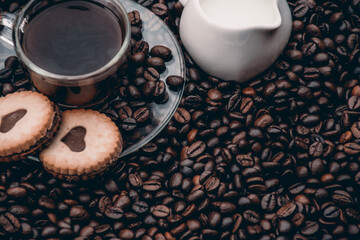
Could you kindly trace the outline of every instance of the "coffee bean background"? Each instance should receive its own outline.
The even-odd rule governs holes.
[[[360,19],[360,0],[301,0],[295,1],[289,0],[293,15],[293,32],[288,45],[283,54],[269,70],[250,82],[242,85],[231,82],[224,82],[202,72],[185,51],[188,77],[184,96],[179,108],[171,121],[161,135],[128,159],[120,161],[117,166],[105,175],[91,182],[79,183],[68,183],[57,180],[43,170],[39,164],[30,160],[0,165],[0,239],[39,239],[50,238],[73,239],[231,239],[259,239],[263,240],[304,239],[360,239],[360,82],[360,51],[359,47]],[[182,7],[178,1],[137,0],[140,4],[147,7],[164,20],[177,36]],[[9,70],[2,70],[0,74],[0,88],[3,95],[21,88],[24,79],[17,84],[4,81]],[[130,107],[122,110],[127,127],[132,127],[132,123],[144,118],[146,111],[140,108],[134,120]],[[1,9],[12,11],[25,2],[1,1]],[[145,44],[139,44],[138,48],[148,50],[153,58],[160,54],[168,57],[166,49],[149,51]],[[161,70],[162,61],[146,62],[155,70]],[[17,69],[17,60],[8,60],[8,68]],[[175,89],[179,79],[166,80]],[[148,77],[154,78],[153,70],[148,69]],[[22,76],[21,70],[17,70],[14,76]],[[133,33],[139,34],[139,29],[134,28]],[[134,25],[139,23],[134,14]],[[142,60],[140,55],[133,58]]]

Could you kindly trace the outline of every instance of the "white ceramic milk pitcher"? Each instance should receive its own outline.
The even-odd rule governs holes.
[[[203,70],[211,75],[227,80],[234,80],[240,82],[244,82],[254,77],[265,70],[275,61],[287,44],[291,33],[292,23],[291,12],[286,0],[179,0],[185,6],[181,17],[180,28],[180,35],[185,47],[193,59]]]

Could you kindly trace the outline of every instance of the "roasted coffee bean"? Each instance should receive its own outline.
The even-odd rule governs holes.
[[[227,106],[227,110],[230,112],[234,111],[239,105],[241,102],[241,95],[237,94],[235,94],[231,96],[228,102]]]
[[[335,206],[331,206],[331,205],[327,207],[323,210],[323,214],[325,218],[331,221],[331,220],[335,220],[339,217],[340,213],[339,208]]]
[[[131,25],[136,25],[141,26],[141,22],[140,13],[136,10],[133,11],[128,13],[128,15]]]
[[[185,105],[196,108],[201,107],[199,106],[203,105],[203,99],[198,95],[190,95],[185,98]]]
[[[0,81],[3,82],[6,80],[10,80],[8,79],[12,76],[13,72],[11,68],[3,68],[5,69],[1,69],[0,72]]]
[[[252,167],[254,164],[255,163],[253,157],[252,159],[251,155],[247,154],[240,154],[242,155],[237,155],[236,157],[236,161],[241,165],[239,166],[246,167]]]
[[[309,154],[314,157],[320,157],[323,153],[324,150],[323,145],[321,142],[314,142],[314,143],[310,145],[309,150]]]
[[[324,170],[324,165],[322,161],[323,160],[317,159],[313,160],[309,165],[310,169],[312,175],[315,175],[322,174]]]
[[[303,225],[305,221],[305,216],[301,213],[296,213],[292,218],[292,222],[295,227],[299,227]]]
[[[155,206],[153,211],[152,214],[156,217],[160,218],[164,218],[168,216],[169,216],[170,212],[170,209],[167,207],[163,205],[158,205],[156,206]]]
[[[186,225],[190,230],[195,231],[195,232],[201,228],[201,224],[198,220],[194,219],[189,219],[191,220],[187,220]]]
[[[328,54],[324,53],[319,53],[315,55],[313,59],[315,63],[319,64],[320,65],[326,65],[328,63],[329,59],[329,58]]]
[[[360,122],[355,122],[351,127],[351,132],[354,136],[356,138],[360,138]]]
[[[124,230],[120,230],[119,235],[120,238],[125,240],[129,240],[134,239],[135,235],[135,234],[132,230],[128,229],[122,229]]]
[[[137,41],[141,40],[142,36],[143,37],[141,28],[137,26],[131,26],[131,34],[132,38],[133,38]]]
[[[154,81],[154,82],[160,79],[160,75],[158,71],[154,68],[153,67],[149,67],[145,69],[143,75],[144,73],[144,78],[149,81]]]
[[[142,214],[147,212],[149,208],[148,209],[148,204],[146,202],[142,201],[139,201],[135,202],[132,206],[132,210],[139,214]]]
[[[314,24],[309,24],[308,26],[307,24],[306,31],[310,36],[315,37],[321,38],[322,34],[321,36],[321,31],[319,27]]]
[[[245,220],[253,224],[255,224],[259,222],[260,218],[259,214],[256,212],[252,210],[246,210],[243,214],[244,220]]]
[[[135,187],[141,187],[143,183],[143,181],[139,175],[135,174],[130,174],[129,177],[129,183]]]
[[[241,113],[245,114],[249,112],[252,108],[254,104],[252,99],[250,98],[244,98],[241,103],[240,108]]]
[[[348,192],[341,190],[335,190],[332,196],[333,201],[341,205],[349,205],[353,203],[353,202],[352,198]]]
[[[149,81],[145,83],[142,89],[142,92],[146,98],[147,97],[152,96],[155,90],[156,86],[156,82],[154,81]]]
[[[111,226],[108,224],[103,224],[105,225],[101,225],[94,227],[96,228],[92,230],[94,230],[96,234],[104,234],[110,230]],[[91,232],[91,229],[90,230]]]
[[[308,13],[309,9],[309,7],[303,4],[298,5],[296,8],[295,8],[293,12],[293,16],[300,19],[301,18],[302,18]]]
[[[280,208],[277,212],[276,215],[281,218],[286,218],[290,216],[295,212],[296,208],[296,204],[292,202],[289,202],[289,203]]]
[[[43,229],[41,233],[41,236],[44,237],[49,237],[53,236],[57,233],[58,229],[56,226],[50,225],[48,226],[47,226],[44,228]]]
[[[291,194],[296,195],[300,193],[305,190],[305,186],[306,188],[305,184],[304,184],[300,182],[298,183],[296,183],[292,185],[289,187],[289,191]]]
[[[148,42],[144,41],[140,40],[142,41],[138,41],[135,45],[133,49],[133,54],[137,53],[142,52],[146,54],[149,52],[149,46]]]
[[[193,158],[197,157],[202,154],[205,150],[206,149],[206,145],[205,143],[201,141],[196,141],[198,142],[193,143],[189,148],[187,151],[187,155],[191,158]]]
[[[300,117],[304,125],[308,126],[312,126],[317,124],[320,120],[319,116],[316,115],[304,114]]]
[[[33,230],[30,224],[24,222],[22,223],[21,224],[21,230],[22,228],[21,234],[25,236],[31,236],[29,235],[33,234]]]
[[[179,76],[171,75],[172,76],[168,76],[166,80],[167,85],[169,86],[170,90],[177,91],[182,87],[184,83],[184,79],[183,78]]]
[[[267,194],[262,198],[261,203],[261,207],[263,210],[270,211],[274,210],[274,209],[276,205],[276,199],[274,194]]]
[[[300,97],[304,99],[309,100],[313,99],[313,94],[309,88],[305,86],[300,86],[297,92],[297,93],[299,96]]]
[[[302,47],[302,51],[304,55],[308,57],[311,56],[312,56],[317,52],[318,48],[317,44],[314,42],[312,41],[308,43],[303,45]]]
[[[287,57],[291,59],[291,60],[295,62],[297,61],[299,62],[303,60],[303,53],[301,51],[297,50],[288,50],[286,53]]]
[[[125,118],[122,122],[121,126],[124,131],[131,131],[135,129],[137,125],[136,120],[132,118]]]
[[[169,100],[170,96],[169,98],[169,94],[165,91],[167,90],[164,90],[164,93],[158,97],[154,98],[154,102],[157,104],[166,104]],[[165,89],[166,88],[165,83],[163,86],[162,84],[160,85],[164,87],[162,88],[161,86],[161,89]]]
[[[183,108],[178,108],[174,115],[174,119],[179,123],[181,124],[185,124],[190,122],[191,117],[190,113],[185,109]]]
[[[166,67],[163,59],[159,57],[151,57],[146,60],[146,65],[149,67],[155,68],[159,73],[161,73],[165,71]]]
[[[306,221],[304,228],[301,229],[301,233],[306,236],[310,236],[315,234],[319,229],[319,224],[315,222],[311,221]]]
[[[215,190],[219,187],[220,183],[220,180],[216,177],[211,177],[206,181],[204,186],[206,190],[210,192]]]
[[[47,209],[55,209],[56,205],[54,200],[49,198],[45,196],[41,196],[38,200],[38,202],[39,206],[43,207]]]
[[[84,207],[79,205],[76,205],[70,208],[70,217],[75,221],[82,221],[88,218],[89,216],[88,212],[87,211]]]
[[[165,17],[167,15],[168,11],[168,9],[166,5],[162,3],[156,3],[154,4],[153,4],[151,8],[152,12],[154,12],[157,16],[161,17]]]
[[[217,212],[213,212],[215,211],[211,212],[210,212],[208,216],[209,220],[209,225],[213,228],[215,228],[219,226],[221,222],[221,214]]]
[[[138,52],[130,56],[130,59],[132,63],[139,66],[140,65],[144,63],[146,59],[146,54],[143,52]]]
[[[133,117],[136,121],[136,122],[141,123],[143,123],[147,121],[150,117],[150,110],[146,107],[138,109],[134,112]]]
[[[109,206],[105,209],[104,215],[108,217],[108,218],[117,220],[122,218],[124,214],[124,212],[121,208],[117,207]]]
[[[266,114],[256,119],[254,123],[255,127],[260,128],[265,128],[272,124],[273,123],[273,119],[270,115]]]
[[[164,82],[162,81],[156,81],[155,84],[155,88],[153,94],[153,95],[155,99],[155,100],[163,97],[166,93],[166,86]]]
[[[294,32],[301,32],[304,28],[304,23],[302,21],[298,20],[294,20],[292,24],[293,26],[293,28],[292,28]]]
[[[0,216],[0,225],[3,231],[4,229],[5,233],[6,234],[13,234],[20,231],[20,227],[21,227],[19,220],[13,215],[12,214],[7,212],[8,213],[2,214]]]
[[[183,180],[183,177],[181,173],[175,173],[175,174],[171,176],[170,181],[169,183],[171,188],[178,188],[180,187]]]
[[[155,0],[137,0],[138,3],[145,7],[151,7],[153,5],[154,1]]]
[[[174,236],[178,235],[186,230],[186,225],[183,223],[179,225],[171,230],[171,234],[176,235]]]
[[[344,150],[346,154],[352,155],[356,155],[356,154],[360,153],[360,145],[356,143],[350,142],[351,143],[346,143],[344,146]]]
[[[291,230],[291,223],[289,221],[285,220],[280,220],[278,224],[278,226],[279,232],[285,234],[290,232]]]
[[[238,207],[234,204],[230,202],[222,202],[220,205],[220,211],[222,214],[226,214],[235,212],[237,208]]]
[[[128,106],[123,106],[125,107],[121,107],[119,110],[118,114],[120,119],[123,120],[127,118],[132,117],[132,109]]]
[[[196,190],[192,192],[186,197],[187,201],[192,202],[198,201],[202,199],[205,195],[204,191],[201,189],[197,189],[199,190]]]
[[[135,86],[131,85],[129,86],[128,87],[128,96],[131,98],[135,100],[137,100],[141,99],[141,94],[140,92]]]
[[[141,87],[146,83],[146,79],[142,77],[137,77],[136,79],[135,77],[134,83],[137,87]],[[141,75],[144,73],[140,74]]]
[[[360,97],[356,96],[352,96],[348,101],[348,106],[350,110],[356,110],[360,108]]]
[[[6,59],[4,63],[5,70],[6,69],[10,69],[14,70],[18,68],[20,63],[19,62],[18,58],[15,56],[11,56],[7,58]]]
[[[208,91],[207,95],[208,99],[212,102],[217,102],[223,99],[221,98],[223,97],[221,92],[219,90],[215,89],[210,89],[212,90]]]
[[[14,92],[15,90],[15,88],[12,84],[8,83],[4,83],[2,87],[3,88],[2,91],[2,95],[6,96],[6,95]]]
[[[319,78],[320,76],[320,72],[317,68],[311,67],[307,68],[305,68],[304,71],[303,75],[305,79],[309,81],[310,80],[315,80]]]
[[[147,191],[158,191],[161,187],[161,183],[159,181],[155,180],[149,180],[144,182],[142,188]]]
[[[13,205],[7,210],[11,213],[16,216],[21,216],[29,214],[30,211],[29,210],[26,206],[17,205]]]
[[[160,45],[158,45],[153,47],[152,47],[150,51],[150,55],[153,57],[159,57],[163,59],[165,61],[170,61],[172,58],[172,52],[168,47]]]
[[[22,187],[11,187],[13,188],[9,188],[6,192],[8,196],[15,198],[22,198],[26,197],[27,193],[26,189]]]

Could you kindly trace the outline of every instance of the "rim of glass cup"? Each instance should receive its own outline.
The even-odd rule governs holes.
[[[14,47],[17,55],[22,63],[29,69],[37,74],[42,76],[44,80],[55,83],[60,83],[64,81],[69,84],[72,82],[84,82],[91,81],[92,83],[97,82],[102,80],[101,75],[115,67],[114,71],[118,68],[117,64],[121,59],[127,52],[130,45],[131,33],[131,27],[127,12],[122,4],[118,1],[105,1],[105,3],[109,3],[110,2],[119,8],[115,10],[110,8],[105,4],[103,4],[99,1],[95,1],[91,0],[90,2],[101,4],[103,5],[124,22],[125,34],[122,46],[117,53],[108,63],[97,70],[86,74],[73,76],[69,75],[65,75],[55,74],[45,70],[37,65],[29,59],[23,51],[20,39],[20,32],[23,33],[24,31],[24,26],[27,22],[26,15],[36,6],[35,4],[41,3],[41,0],[30,0],[15,18],[13,30],[13,37]],[[118,10],[120,10],[120,14],[117,14]]]

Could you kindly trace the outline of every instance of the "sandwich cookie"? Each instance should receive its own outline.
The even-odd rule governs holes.
[[[0,162],[9,162],[24,159],[29,155],[36,154],[49,144],[52,139],[59,128],[61,116],[58,107],[48,99],[45,95],[36,92],[26,91],[21,92],[16,92],[0,98]]]
[[[51,145],[40,153],[39,157],[43,164],[44,168],[55,176],[61,179],[66,179],[70,181],[85,180],[92,178],[96,175],[105,171],[113,162],[119,158],[123,148],[123,140],[120,131],[114,122],[107,116],[96,111],[81,109],[63,111],[62,118],[62,122],[59,131]]]

